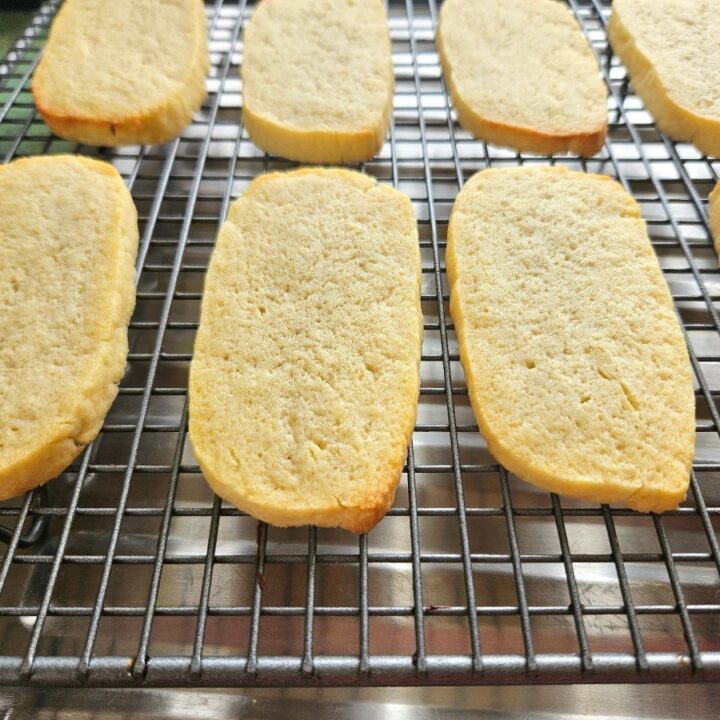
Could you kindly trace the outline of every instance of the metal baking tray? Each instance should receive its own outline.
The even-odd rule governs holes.
[[[626,81],[625,70],[609,50],[605,29],[610,4],[596,0],[569,0],[596,53],[609,89],[609,141],[593,159],[523,155],[476,141],[458,126],[441,75],[433,40],[439,7],[434,0],[388,2],[397,88],[391,132],[380,154],[360,169],[410,195],[418,217],[423,267],[424,343],[418,420],[394,507],[371,533],[358,537],[336,529],[267,527],[222,502],[208,489],[187,443],[187,377],[205,272],[216,233],[232,200],[263,171],[292,168],[295,164],[264,154],[250,142],[242,124],[239,67],[252,3],[217,0],[207,5],[211,58],[207,102],[181,137],[165,146],[96,149],[53,137],[34,108],[28,86],[58,2],[49,0],[0,66],[0,158],[74,151],[109,161],[123,174],[139,211],[138,303],[130,328],[130,356],[119,394],[98,438],[65,474],[40,491],[0,505],[8,541],[0,559],[0,683],[10,685],[146,686],[407,685],[585,682],[684,682],[720,679],[720,553],[717,536],[720,510],[720,419],[716,402],[720,386],[720,271],[708,232],[706,199],[717,178],[718,162],[661,135]],[[471,411],[448,308],[444,253],[448,215],[458,190],[473,173],[483,168],[556,163],[617,178],[639,201],[683,325],[696,377],[698,442],[690,492],[680,509],[657,516],[557,497],[523,483],[498,466],[479,433]]]

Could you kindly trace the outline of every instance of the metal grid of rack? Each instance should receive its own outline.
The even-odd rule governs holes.
[[[0,683],[127,686],[357,685],[720,680],[720,419],[716,402],[720,387],[720,274],[707,227],[706,197],[717,179],[718,163],[660,134],[628,85],[622,65],[612,55],[604,32],[610,5],[599,0],[568,0],[598,56],[609,90],[609,140],[594,159],[527,157],[474,140],[456,124],[442,79],[433,40],[438,10],[436,0],[391,0],[388,4],[396,82],[393,124],[385,147],[362,170],[410,195],[418,216],[423,269],[425,328],[418,420],[394,506],[376,530],[359,537],[334,529],[268,527],[217,500],[206,485],[187,444],[187,376],[204,275],[215,234],[231,203],[257,174],[294,165],[264,154],[249,141],[241,120],[242,30],[252,12],[252,3],[217,0],[207,6],[211,59],[207,102],[181,137],[165,146],[97,149],[66,142],[51,135],[34,108],[28,86],[58,1],[43,6],[0,68],[0,157],[5,161],[28,154],[75,152],[100,157],[119,168],[139,211],[138,303],[131,325],[128,370],[99,437],[67,472],[43,490],[0,505],[8,545],[0,560]],[[472,417],[447,304],[444,250],[449,209],[462,183],[478,169],[521,164],[558,164],[617,177],[640,203],[685,331],[696,378],[698,444],[689,497],[678,510],[656,516],[551,496],[514,478],[492,459]]]

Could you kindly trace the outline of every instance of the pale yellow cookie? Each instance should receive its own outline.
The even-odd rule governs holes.
[[[190,373],[189,432],[194,454],[214,492],[257,518],[279,526],[314,524],[364,532],[374,526],[390,507],[400,477],[416,415],[423,321],[420,303],[421,272],[416,221],[408,197],[359,173],[341,170],[308,169],[262,176],[234,203],[220,233],[206,277],[200,321]]]
[[[253,142],[272,154],[307,163],[352,164],[368,160],[380,149],[387,134],[392,112],[394,85],[391,46],[382,0],[263,0],[257,7],[244,35],[244,54],[242,66],[244,123]]]
[[[695,442],[695,407],[691,366],[668,288],[655,256],[638,205],[618,183],[604,176],[572,172],[562,168],[521,168],[482,171],[472,178],[457,197],[449,224],[447,264],[451,288],[451,309],[473,410],[491,452],[505,467],[523,479],[551,491],[596,502],[621,502],[636,510],[658,512],[675,508],[686,497]]]
[[[38,110],[49,127],[58,136],[86,144],[110,146],[161,143],[175,138],[191,122],[193,112],[199,108],[206,95],[205,80],[209,63],[203,0],[65,0],[52,25],[48,41],[32,82],[32,91]]]
[[[626,66],[633,87],[653,116],[657,126],[675,140],[693,142],[703,153],[720,156],[720,85],[717,80],[720,69],[720,0],[614,0],[608,28],[608,34],[613,50]]]
[[[593,155],[602,147],[607,131],[607,93],[594,56],[573,14],[564,2],[552,0],[445,0],[441,8],[437,42],[444,77],[450,91],[460,124],[482,140],[520,150],[546,154],[573,152],[582,155]]]
[[[130,195],[117,171],[108,164],[73,156],[50,156],[19,160],[0,167],[0,367],[0,499],[12,498],[60,474],[97,434],[117,392],[124,371],[128,349],[127,327],[135,302],[134,265],[138,242],[137,215]]]

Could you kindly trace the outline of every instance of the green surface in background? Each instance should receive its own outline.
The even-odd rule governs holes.
[[[8,160],[11,156],[63,152],[76,152],[77,145],[53,138],[48,128],[40,121],[31,124],[34,106],[28,83],[22,90],[4,116],[6,121],[0,124],[0,163]],[[6,0],[0,0],[0,64],[34,16],[40,4],[39,2],[24,2],[21,9],[18,3],[12,8],[2,5]],[[8,78],[0,75],[0,108],[3,107],[16,89],[20,76],[26,73],[43,44],[42,40],[36,39],[31,41],[20,59],[13,74]],[[17,137],[19,130],[25,126],[28,122],[21,138]]]
[[[18,38],[33,16],[33,10],[5,9],[0,9],[0,60],[4,57]]]

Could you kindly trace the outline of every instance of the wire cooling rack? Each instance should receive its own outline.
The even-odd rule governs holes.
[[[219,501],[205,484],[187,443],[187,375],[207,262],[227,207],[258,174],[294,165],[260,152],[248,139],[241,121],[242,30],[252,13],[252,3],[218,1],[207,7],[211,57],[207,102],[182,137],[164,146],[99,149],[68,143],[51,135],[34,108],[28,85],[58,2],[46,2],[0,68],[0,158],[69,151],[100,157],[118,167],[132,192],[141,219],[137,307],[130,328],[130,356],[119,394],[98,438],[66,473],[40,492],[0,506],[9,541],[0,565],[0,683],[129,686],[352,685],[679,681],[720,680],[720,554],[717,537],[720,509],[720,419],[716,402],[720,386],[720,274],[708,232],[706,198],[717,177],[718,163],[660,134],[627,83],[624,69],[608,48],[605,27],[610,6],[595,0],[570,0],[609,84],[609,141],[594,159],[532,157],[476,142],[456,124],[441,76],[433,41],[438,10],[435,0],[393,1],[388,5],[397,88],[391,133],[380,154],[361,169],[411,196],[418,217],[423,266],[424,343],[418,420],[394,506],[376,529],[360,538],[340,530],[267,527]],[[481,168],[557,163],[618,178],[640,203],[684,328],[696,377],[698,444],[689,497],[680,509],[657,516],[556,497],[517,480],[491,458],[472,416],[447,305],[444,252],[448,213],[462,183]]]

